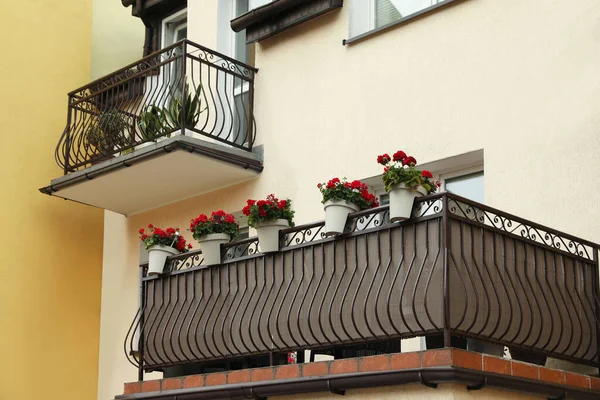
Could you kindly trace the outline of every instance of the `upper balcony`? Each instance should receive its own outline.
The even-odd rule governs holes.
[[[256,128],[253,114],[254,68],[187,40],[183,40],[74,91],[69,94],[67,127],[60,138],[54,155],[65,176],[55,179],[41,192],[126,214],[132,214],[255,178],[262,170],[262,154],[253,148]],[[139,193],[153,193],[153,196],[139,196]]]
[[[418,336],[445,338],[445,346],[455,345],[455,338],[475,340],[508,347],[513,358],[540,360],[551,357],[594,366],[599,364],[599,316],[598,245],[449,193],[443,193],[417,199],[411,219],[401,223],[388,223],[388,206],[351,214],[344,234],[328,239],[322,233],[323,221],[281,231],[280,252],[261,254],[257,237],[223,245],[221,265],[204,266],[200,251],[177,255],[168,261],[168,272],[158,277],[142,275],[142,303],[125,341],[125,347],[133,364],[144,370],[164,370],[167,377],[171,368],[177,367],[186,374],[281,364],[282,354],[306,349],[343,358],[400,351],[400,339]]]

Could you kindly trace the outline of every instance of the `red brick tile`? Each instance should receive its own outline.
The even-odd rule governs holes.
[[[132,382],[128,383],[124,383],[124,394],[133,394],[141,392],[141,383],[139,382]]]
[[[274,368],[257,368],[259,369],[255,369],[251,370],[251,381],[258,381],[273,380],[274,378]]]
[[[250,370],[246,369],[241,369],[243,370],[238,370],[229,372],[228,376],[228,380],[227,382],[231,384],[234,383],[241,383],[250,382]]]
[[[146,381],[142,382],[141,391],[144,392],[149,392],[160,391],[160,380],[148,380],[150,381]]]
[[[540,374],[540,380],[541,380],[553,383],[564,384],[565,382],[565,375],[564,371],[553,370],[547,368],[541,367],[539,368]]]
[[[358,363],[357,359],[343,359],[341,360],[336,360],[331,363],[330,368],[330,374],[337,374],[354,373],[358,371]]]
[[[163,379],[161,385],[161,389],[164,390],[171,390],[180,389],[183,387],[183,383],[181,378],[171,378],[167,379]]]
[[[483,356],[483,366],[485,371],[506,375],[511,375],[511,361],[506,359],[495,357]]]
[[[539,367],[534,365],[524,363],[516,361],[512,361],[512,375],[515,376],[530,379],[539,379]]]
[[[314,362],[310,363],[306,363],[302,365],[302,376],[320,376],[328,374],[328,362]]]
[[[592,390],[596,390],[600,391],[600,378],[594,377],[590,377],[590,381],[591,387]]]
[[[184,377],[183,384],[183,388],[189,388],[200,387],[204,386],[204,375],[191,375],[193,376],[188,376]]]
[[[227,376],[226,373],[210,373],[212,374],[207,374],[205,377],[205,386],[209,386],[222,385],[226,384],[227,380]]]
[[[590,387],[590,381],[589,377],[583,375],[566,372],[565,374],[566,382],[567,385],[579,387],[589,389]]]
[[[390,360],[390,367],[392,370],[403,369],[408,369],[419,368],[421,365],[421,354],[418,352],[412,352],[408,353],[402,353],[392,354]]]
[[[300,375],[300,366],[297,364],[292,364],[288,365],[278,366],[275,372],[275,378],[278,379],[287,379],[298,378]]]
[[[422,353],[422,366],[425,367],[442,366],[446,366],[451,365],[452,359],[452,353],[450,349],[445,349],[441,350],[436,350],[426,351]]]
[[[471,352],[463,350],[453,349],[452,352],[452,365],[456,367],[482,371],[482,355],[478,353]]]
[[[382,371],[389,370],[390,361],[388,355],[379,355],[375,356],[365,357],[359,359],[359,372]]]

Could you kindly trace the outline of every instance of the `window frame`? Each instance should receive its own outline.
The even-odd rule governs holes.
[[[160,50],[174,43],[174,41],[167,43],[168,33],[172,33],[170,34],[172,40],[177,30],[168,28],[168,24],[170,24],[179,21],[186,21],[179,24],[175,26],[180,28],[182,24],[187,28],[188,23],[187,19],[187,14],[188,9],[186,7],[166,17],[161,20],[161,33]]]
[[[349,14],[348,39],[343,39],[343,45],[348,45],[354,43],[398,25],[402,25],[420,17],[426,14],[429,14],[454,4],[463,0],[444,0],[436,4],[379,27],[375,27],[375,0],[369,0],[367,1],[361,0],[368,4],[372,7],[372,11],[366,13],[368,22],[364,23],[365,13],[365,6],[363,3],[353,2]],[[368,25],[368,30],[365,30],[365,25]],[[361,4],[358,8],[354,5]],[[363,11],[358,11],[359,7]]]

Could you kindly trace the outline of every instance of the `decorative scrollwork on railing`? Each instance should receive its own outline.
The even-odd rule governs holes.
[[[491,227],[550,248],[559,250],[591,260],[593,259],[594,253],[594,249],[592,245],[581,240],[573,237],[523,219],[516,217],[468,200],[455,196],[448,195],[448,207],[450,213],[474,222]]]
[[[251,255],[259,254],[259,242],[257,237],[251,237],[253,238],[244,239],[234,242],[229,243],[224,246],[224,261],[235,259]]]
[[[196,250],[185,253],[169,258],[168,263],[166,270],[173,272],[192,268],[196,267],[201,266],[204,260],[202,254],[201,250]]]
[[[324,230],[324,221],[320,222],[296,227],[284,230],[282,233],[285,238],[283,242],[283,247],[295,246],[316,241],[321,240],[326,238]]]

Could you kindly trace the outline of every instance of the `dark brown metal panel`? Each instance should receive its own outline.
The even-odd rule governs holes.
[[[322,222],[287,229],[282,234],[283,249],[268,255],[257,253],[258,240],[253,238],[224,246],[224,264],[204,267],[198,252],[172,257],[169,264],[171,272],[158,278],[142,278],[144,299],[125,340],[132,348],[136,331],[141,325],[143,368],[149,370],[173,365],[211,360],[227,361],[232,358],[309,348],[323,351],[335,346],[350,346],[357,354],[377,347],[381,351],[397,351],[398,338],[443,332],[445,311],[451,333],[508,346],[512,349],[594,365],[598,362],[598,266],[597,245],[450,194],[441,194],[418,200],[412,219],[400,224],[386,224],[387,206],[352,214],[344,234],[333,239],[321,236]],[[138,361],[129,357],[132,364],[139,365]]]
[[[247,43],[259,41],[295,26],[301,23],[317,17],[325,13],[343,6],[343,0],[307,0],[303,1],[295,0],[276,0],[261,7],[255,9],[231,21],[231,26],[233,30],[238,32],[246,28]]]
[[[147,304],[145,337],[147,368],[198,361],[304,348],[321,348],[343,343],[356,343],[414,335],[440,330],[441,324],[441,296],[442,278],[440,238],[440,219],[435,219],[408,226],[393,226],[386,230],[376,230],[334,241],[324,241],[313,245],[188,272],[148,281],[149,300]]]
[[[466,335],[507,344],[513,347],[539,351],[553,356],[590,362],[596,358],[597,348],[595,325],[592,273],[594,265],[565,254],[553,252],[517,236],[509,237],[486,228],[451,219],[452,247],[450,257],[450,320],[452,329]]]

